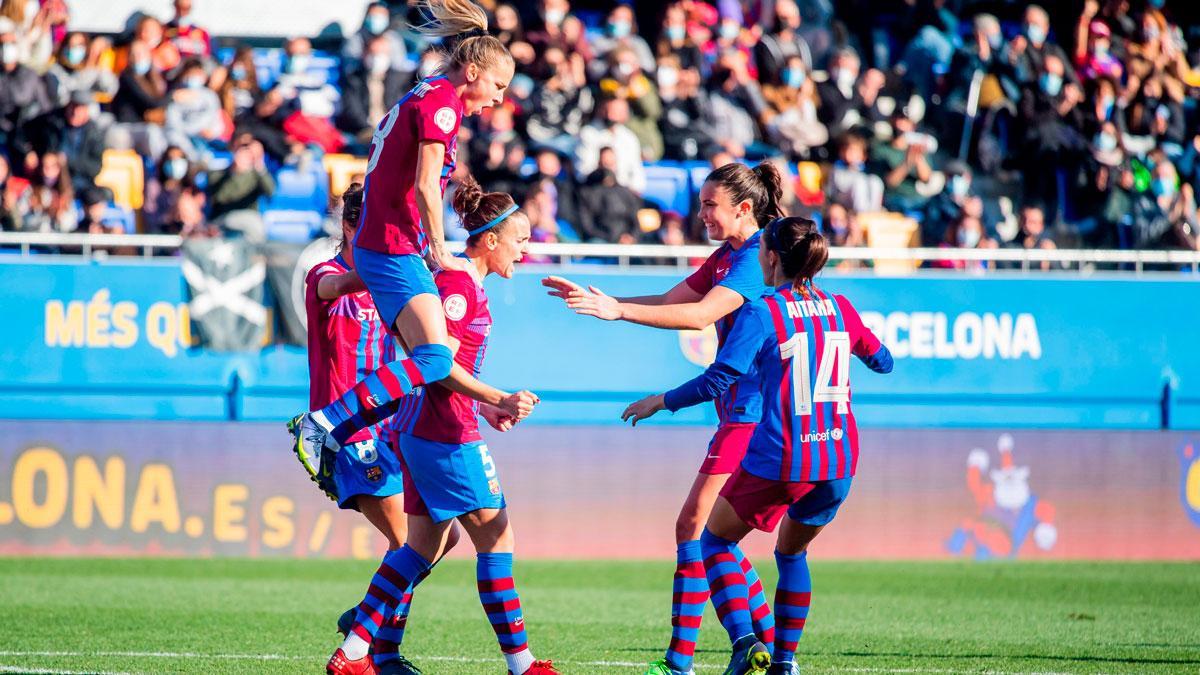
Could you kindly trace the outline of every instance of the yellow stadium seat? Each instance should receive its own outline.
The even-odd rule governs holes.
[[[134,150],[105,150],[102,157],[102,168],[95,181],[97,185],[109,188],[113,193],[115,203],[136,211],[142,207],[144,199],[144,165],[142,159]]]
[[[346,154],[325,154],[323,160],[323,164],[329,178],[329,189],[332,196],[339,197],[352,182],[352,178],[357,175],[366,173],[368,162],[367,158]]]
[[[880,212],[876,213],[861,213],[856,216],[865,230],[869,248],[910,248],[917,243],[918,224],[915,220],[898,213]],[[919,267],[920,261],[888,259],[875,259],[874,268],[877,273],[890,274],[903,274],[911,272]]]

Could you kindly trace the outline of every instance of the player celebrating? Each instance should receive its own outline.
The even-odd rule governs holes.
[[[553,675],[557,672],[549,661],[536,661],[527,645],[520,603],[512,578],[514,540],[494,462],[479,434],[476,411],[482,412],[495,427],[503,431],[517,422],[516,416],[473,402],[491,397],[490,388],[472,377],[468,385],[452,391],[441,384],[422,387],[403,399],[395,423],[406,472],[405,509],[409,517],[409,543],[385,559],[358,610],[348,638],[330,661],[330,673],[369,672],[347,668],[351,653],[365,654],[374,628],[408,598],[446,548],[456,518],[464,526],[477,550],[477,577],[480,599],[495,631],[511,675]],[[492,272],[508,279],[526,252],[531,225],[508,194],[486,193],[470,178],[455,192],[454,205],[469,233],[465,257],[467,270],[442,270],[434,277],[447,320],[456,369],[468,369],[471,376],[479,375],[492,323],[482,279]],[[395,660],[385,661],[377,646],[375,656],[381,673],[406,673]],[[396,631],[389,638],[398,647],[404,632]]]
[[[469,0],[423,0],[421,5],[431,19],[418,28],[427,36],[454,36],[458,38],[441,75],[424,79],[389,110],[374,134],[367,168],[361,221],[354,242],[357,271],[373,299],[383,322],[400,336],[410,358],[389,361],[351,387],[342,397],[315,411],[296,416],[288,425],[294,436],[295,452],[310,474],[316,475],[314,461],[323,446],[339,449],[357,432],[394,414],[401,398],[420,385],[441,381],[450,374],[454,360],[447,344],[445,319],[430,270],[421,256],[435,269],[465,270],[467,264],[448,253],[443,236],[442,194],[456,161],[456,139],[462,115],[472,115],[501,102],[514,72],[514,60],[499,40],[487,34],[488,22],[484,11]]]
[[[733,162],[711,172],[700,189],[700,216],[710,239],[724,242],[695,273],[662,295],[612,299],[594,287],[587,291],[565,279],[550,276],[542,282],[578,313],[609,320],[621,320],[664,329],[701,329],[715,322],[719,344],[723,343],[729,330],[745,304],[756,300],[768,291],[757,259],[761,227],[780,215],[781,177],[775,166],[765,162],[752,169]],[[699,537],[721,488],[742,459],[763,407],[756,374],[748,370],[737,384],[731,387],[715,402],[720,424],[676,521],[677,565],[673,580],[672,639],[664,658],[651,663],[645,675],[675,675],[691,673],[696,639],[710,590],[704,574]],[[774,623],[760,584],[749,567],[753,590],[750,607],[758,635],[766,642],[773,641]]]
[[[663,409],[674,411],[716,398],[738,384],[743,374],[758,370],[765,408],[739,469],[722,490],[701,537],[706,575],[713,589],[713,603],[734,647],[727,674],[759,673],[768,667],[781,675],[797,671],[793,658],[808,614],[811,586],[806,554],[809,543],[831,521],[847,495],[858,460],[858,433],[850,405],[849,354],[854,354],[876,373],[892,371],[892,354],[863,323],[846,297],[826,293],[812,282],[828,260],[828,243],[810,219],[781,218],[768,225],[759,257],[765,281],[777,290],[744,308],[713,363],[703,374],[675,389],[631,404],[622,415],[635,424]],[[749,589],[736,552],[738,542],[754,528],[772,533],[782,518],[775,555],[779,572],[774,614],[779,623],[772,656],[754,633],[751,613],[747,609]]]

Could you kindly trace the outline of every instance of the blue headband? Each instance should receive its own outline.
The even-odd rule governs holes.
[[[468,236],[474,236],[484,232],[496,226],[511,215],[517,211],[519,207],[515,203],[502,212],[496,217],[482,226],[468,231]]]
[[[770,239],[769,246],[770,250],[774,250],[778,253],[786,253],[779,248],[779,226],[787,219],[784,217],[779,217],[772,220],[767,226],[768,234]]]

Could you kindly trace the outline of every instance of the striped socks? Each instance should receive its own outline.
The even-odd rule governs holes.
[[[705,606],[709,598],[709,588],[703,562],[700,539],[679,544],[677,550],[677,565],[673,580],[672,611],[672,632],[670,645],[666,653],[668,664],[676,670],[687,672],[692,669],[694,652]]]
[[[738,545],[733,545],[733,552],[739,563],[747,582],[749,595],[748,601],[754,630],[760,641],[767,645],[771,645],[775,639],[775,622],[770,605],[767,601],[760,578],[750,561],[744,554]]]
[[[735,551],[737,544],[714,535],[705,528],[700,539],[703,557],[713,605],[722,624],[728,633],[731,643],[735,643],[740,639],[754,634],[753,620],[749,608],[749,588]]]
[[[410,358],[389,362],[374,371],[340,397],[320,410],[320,416],[328,422],[329,435],[338,446],[344,445],[347,439],[359,431],[378,423],[395,413],[399,407],[399,400],[418,386],[439,381],[448,376],[453,364],[452,353],[446,345],[427,344],[415,347]]]
[[[385,618],[391,618],[406,596],[410,599],[412,582],[419,579],[430,567],[430,563],[406,544],[399,549],[387,552],[378,570],[374,576],[362,603],[358,606],[354,622],[342,648],[348,659],[356,660],[365,656],[375,635],[385,625]]]
[[[776,551],[775,555],[779,574],[779,579],[775,599],[775,615],[778,621],[777,632],[774,644],[773,663],[792,663],[805,625],[811,598],[811,581],[806,552],[798,555],[785,555]]]
[[[477,583],[480,600],[486,614],[496,634],[498,642],[508,664],[509,670],[516,675],[523,673],[531,666],[534,660],[528,646],[520,602],[512,576],[513,553],[477,553]]]

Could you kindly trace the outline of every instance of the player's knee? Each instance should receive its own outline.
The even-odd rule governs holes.
[[[675,526],[675,531],[676,543],[682,543],[699,539],[701,533],[703,529],[703,524],[696,515],[684,513],[678,516]]]
[[[414,348],[411,356],[411,360],[421,374],[424,383],[431,383],[440,381],[449,376],[453,365],[453,355],[448,346],[440,344],[424,344]]]

